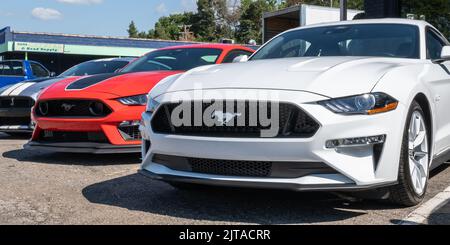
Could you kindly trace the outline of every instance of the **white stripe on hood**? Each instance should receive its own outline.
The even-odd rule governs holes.
[[[9,95],[12,96],[17,96],[21,94],[19,93],[21,93],[28,88],[36,84],[35,82],[26,82],[28,83],[23,83],[23,85],[13,90]]]
[[[1,95],[2,96],[7,96],[14,90],[20,86],[21,86],[25,83],[21,82],[23,83],[18,83],[14,85],[13,85],[4,91]]]

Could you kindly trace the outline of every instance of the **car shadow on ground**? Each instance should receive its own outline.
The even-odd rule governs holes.
[[[450,225],[450,199],[447,199],[445,202],[446,204],[439,208],[433,211],[429,217],[427,219],[427,223],[430,225]]]
[[[14,150],[2,153],[4,154],[1,155],[5,158],[14,159],[20,162],[30,162],[44,164],[72,165],[87,166],[103,166],[114,165],[137,164],[141,162],[140,158],[140,154],[115,154],[101,155],[83,154],[75,153],[77,154],[65,153],[57,153],[42,151],[31,151],[22,149],[20,150]]]
[[[82,192],[85,198],[92,203],[114,206],[136,211],[140,211],[154,214],[193,220],[206,221],[261,224],[302,224],[332,222],[345,220],[364,215],[370,210],[393,209],[400,207],[385,203],[370,201],[349,202],[329,193],[318,192],[314,193],[304,193],[284,191],[243,189],[211,188],[199,191],[181,191],[161,182],[151,180],[139,174],[134,174],[87,186]]]
[[[32,162],[44,164],[74,165],[87,166],[93,166],[133,164],[137,164],[141,162],[139,153],[133,154],[112,154],[100,155],[73,153],[56,153],[45,151],[31,151],[22,149],[5,152],[1,155],[5,158],[15,159],[20,162]],[[0,144],[7,144],[9,140],[27,140],[30,138],[30,134],[16,134],[12,135],[0,133]]]
[[[436,176],[440,174],[440,173],[444,171],[448,168],[450,167],[450,161],[448,162],[443,164],[436,168],[430,172],[430,179],[431,179]]]
[[[0,133],[0,144],[8,140],[27,140],[31,138],[31,134],[29,133],[20,133],[12,134]]]

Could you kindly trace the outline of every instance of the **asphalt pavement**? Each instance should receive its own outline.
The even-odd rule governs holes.
[[[0,224],[181,224],[391,224],[399,224],[419,207],[403,208],[383,201],[365,200],[349,200],[331,193],[318,192],[314,193],[304,193],[262,190],[250,190],[219,188],[214,188],[197,191],[180,191],[164,183],[147,179],[137,173],[140,161],[140,155],[103,155],[65,154],[23,150],[23,146],[27,141],[27,137],[11,137],[0,133]],[[450,186],[450,168],[446,165],[433,172],[427,196],[427,202]],[[450,205],[442,204],[420,223],[437,224],[450,224]]]

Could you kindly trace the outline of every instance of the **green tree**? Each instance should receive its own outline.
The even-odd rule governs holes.
[[[241,0],[241,9],[242,13],[239,26],[236,32],[236,38],[239,42],[243,43],[247,43],[251,40],[255,40],[258,44],[262,42],[262,16],[264,12],[273,11],[277,9],[277,5],[276,1],[268,0]]]
[[[285,3],[286,6],[288,7],[296,5],[307,4],[323,6],[329,6],[331,5],[331,1],[329,0],[286,0]]]
[[[135,21],[131,21],[131,24],[130,22],[129,27],[127,31],[130,38],[137,38],[139,34],[139,32],[134,22]]]
[[[322,6],[326,6],[330,7],[331,6],[335,7],[339,7],[340,0],[286,0],[280,5],[286,7],[287,7],[295,5],[304,4],[317,5]],[[364,0],[348,0],[348,8],[352,9],[356,9],[360,10],[363,9],[364,5]]]
[[[200,41],[209,41],[209,42],[217,40],[217,36],[215,33],[216,30],[215,13],[213,6],[213,0],[197,0],[197,12],[193,18],[194,22],[191,29]]]
[[[402,2],[402,14],[404,18],[408,14],[414,14],[416,17],[425,16],[425,20],[432,24],[442,32],[446,37],[450,37],[450,0],[429,0],[425,1],[421,0],[410,0]]]
[[[215,13],[216,22],[215,20],[216,28],[216,34],[218,37],[227,38],[233,39],[235,35],[236,30],[238,26],[241,15],[240,2],[239,0],[215,0],[213,6]]]
[[[154,28],[147,32],[139,32],[133,21],[129,24],[128,33],[130,37],[151,38],[170,40],[179,40],[181,36],[181,31],[184,26],[189,26],[190,30],[197,41],[203,41],[212,42],[217,41],[221,38],[232,38],[242,43],[248,43],[251,39],[260,43],[262,34],[262,26],[261,22],[263,13],[273,11],[277,9],[287,7],[298,4],[311,4],[325,6],[331,6],[331,0],[287,0],[280,3],[278,0],[197,0],[197,13],[188,12],[161,17],[155,24]],[[363,0],[348,0],[349,8],[359,9],[363,9]],[[339,0],[334,0],[333,4],[336,8],[339,4]],[[190,40],[192,35],[188,35]]]
[[[349,0],[348,3],[348,8],[350,9],[363,10],[364,8],[364,0]]]
[[[162,39],[167,40],[179,40],[181,33],[182,27],[185,25],[189,26],[192,25],[193,15],[192,11],[180,14],[174,14],[167,16],[161,17],[155,24],[154,29],[150,30],[147,36],[150,38]]]

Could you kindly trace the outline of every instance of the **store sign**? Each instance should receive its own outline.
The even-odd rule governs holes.
[[[64,53],[64,45],[62,44],[54,44],[40,43],[20,42],[14,42],[14,51],[30,52],[51,53]]]

